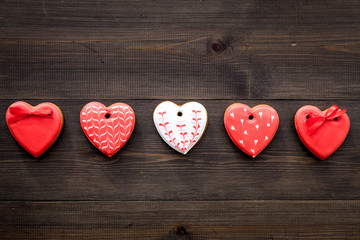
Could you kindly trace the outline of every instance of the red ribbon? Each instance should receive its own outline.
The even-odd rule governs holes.
[[[52,118],[52,110],[51,108],[33,109],[29,110],[29,109],[16,106],[12,107],[10,107],[9,112],[14,115],[8,119],[8,123],[14,123],[24,119],[31,116],[34,116],[46,118]]]
[[[344,109],[342,110],[340,110],[338,106],[334,105],[328,109],[324,115],[318,116],[319,115],[311,116],[306,120],[306,124],[308,128],[309,133],[311,134],[317,130],[325,121],[329,121],[333,120],[338,117],[346,113],[348,111]]]

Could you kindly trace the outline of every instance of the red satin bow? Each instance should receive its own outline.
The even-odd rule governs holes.
[[[10,107],[9,112],[14,115],[8,119],[8,123],[14,123],[24,119],[31,116],[34,116],[46,118],[52,118],[52,109],[50,108],[34,109],[28,110],[30,109],[15,106],[14,107]]]
[[[348,111],[344,109],[342,110],[340,110],[338,106],[334,105],[328,109],[324,115],[318,116],[312,116],[306,120],[306,124],[308,128],[309,133],[311,134],[314,132],[326,121],[334,120],[336,118],[342,115]]]

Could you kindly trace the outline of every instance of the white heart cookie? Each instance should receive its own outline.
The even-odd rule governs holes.
[[[153,115],[153,119],[157,130],[162,138],[167,144],[180,153],[185,154],[198,142],[204,133],[207,125],[207,112],[204,106],[197,102],[189,102],[180,106],[170,101],[164,101],[155,108]]]

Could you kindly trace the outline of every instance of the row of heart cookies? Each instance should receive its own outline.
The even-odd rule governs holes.
[[[34,107],[24,102],[20,101],[12,104],[7,110],[6,119],[10,132],[19,144],[28,152],[35,157],[41,156],[57,139],[62,129],[64,120],[61,110],[54,104],[46,102]],[[109,157],[117,153],[129,139],[135,127],[135,114],[133,109],[125,103],[115,103],[108,107],[98,102],[91,102],[84,106],[80,113],[80,124],[86,136],[93,145]],[[344,142],[350,127],[350,121],[345,110],[341,110],[335,105],[323,111],[313,106],[308,105],[300,108],[295,115],[295,127],[300,138],[306,147],[319,158],[323,160],[330,156]],[[237,147],[247,154],[254,158],[271,142],[279,126],[279,117],[275,109],[268,105],[258,105],[252,108],[244,104],[234,103],[227,108],[224,115],[224,124],[228,134]],[[170,101],[164,101],[155,108],[153,115],[153,120],[159,134],[168,145],[180,153],[185,154],[200,140],[204,133],[208,122],[207,112],[204,106],[197,102],[189,102],[180,106]]]

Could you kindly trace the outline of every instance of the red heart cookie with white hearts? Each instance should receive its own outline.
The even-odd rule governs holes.
[[[115,103],[108,107],[98,102],[90,102],[82,108],[80,115],[80,120],[81,126],[85,134],[92,144],[102,152],[109,157],[111,157],[122,148],[131,136],[135,125],[135,115],[133,110],[129,105],[122,103]]]
[[[159,134],[166,143],[175,150],[185,155],[200,139],[204,133],[207,125],[207,112],[204,106],[197,102],[189,102],[180,106],[170,101],[164,101],[155,108],[153,115],[154,123]]]
[[[278,128],[279,122],[279,118],[277,112],[271,107],[267,105],[258,105],[252,108],[246,105],[239,103],[234,103],[227,108],[224,115],[224,123],[227,133],[235,144],[244,152],[254,158],[268,145],[273,138]]]
[[[326,159],[328,157],[339,148],[345,139],[350,129],[350,120],[346,113],[346,110],[341,110],[335,105],[330,108],[323,111],[314,106],[307,105],[300,108],[295,115],[295,127],[300,138],[306,147],[315,155],[322,160]]]
[[[63,123],[63,116],[61,110],[54,104],[46,102],[47,103],[42,103],[34,107],[25,102],[20,101],[12,104],[8,109],[6,113],[6,119],[9,130],[17,142],[28,152],[35,157],[41,156],[57,139],[62,129]]]

